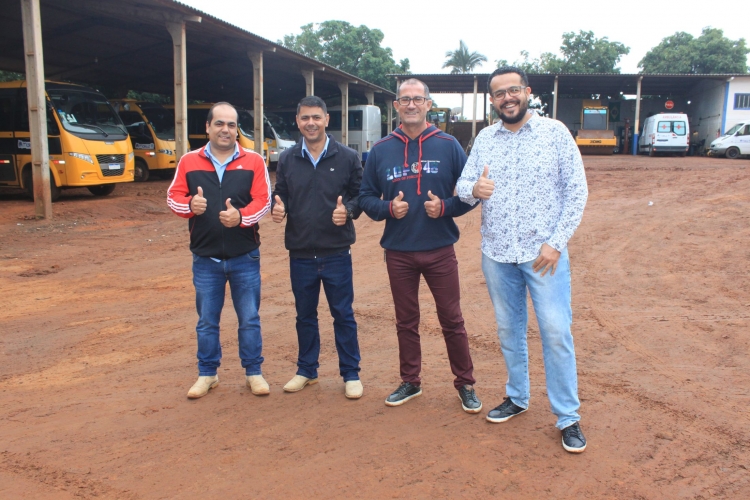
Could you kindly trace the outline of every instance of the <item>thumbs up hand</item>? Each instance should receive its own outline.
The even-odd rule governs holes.
[[[343,205],[342,200],[342,196],[339,196],[337,200],[337,205],[333,212],[332,218],[334,225],[341,226],[345,225],[347,218],[347,213],[345,205]]]
[[[277,223],[281,223],[286,214],[285,206],[281,199],[280,199],[279,195],[275,195],[275,203],[272,212],[272,220]]]
[[[489,167],[485,164],[483,173],[475,184],[472,191],[472,197],[483,200],[488,200],[494,192],[494,181],[489,178]]]
[[[219,217],[222,224],[226,227],[230,228],[235,227],[240,225],[241,221],[241,217],[240,213],[237,209],[232,206],[230,197],[226,201],[227,210],[219,212]]]
[[[196,215],[201,215],[206,212],[207,204],[207,200],[203,196],[203,192],[202,187],[198,186],[197,189],[197,194],[193,196],[190,202],[190,207],[192,212]]]
[[[441,216],[442,210],[442,200],[431,192],[431,190],[427,192],[430,199],[430,201],[426,201],[424,204],[427,215],[432,218],[437,218]]]
[[[402,191],[399,191],[399,195],[391,201],[391,209],[392,213],[396,219],[400,219],[406,216],[409,207],[407,202],[403,201],[404,196]]]

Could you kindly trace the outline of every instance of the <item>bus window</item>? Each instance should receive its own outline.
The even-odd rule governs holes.
[[[348,129],[354,131],[362,131],[363,111],[359,110],[349,111],[348,122]]]

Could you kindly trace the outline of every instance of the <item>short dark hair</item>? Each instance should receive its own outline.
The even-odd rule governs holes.
[[[515,73],[519,75],[521,79],[522,86],[528,86],[528,78],[525,71],[515,66],[503,66],[496,69],[489,77],[487,83],[487,90],[491,95],[492,91],[490,86],[493,78],[500,75],[511,73]]]
[[[207,123],[210,125],[212,122],[213,116],[213,112],[216,107],[224,105],[227,106],[231,107],[235,112],[237,116],[237,119],[239,119],[239,114],[235,106],[227,102],[218,102],[212,105],[209,110],[207,116]]]
[[[297,111],[297,115],[299,115],[301,107],[318,107],[322,109],[324,114],[327,114],[327,107],[324,101],[320,98],[316,96],[306,96],[298,102]]]
[[[413,85],[420,84],[423,86],[425,95],[426,98],[431,99],[428,86],[422,81],[418,79],[414,78],[410,78],[401,82],[400,82],[398,86],[396,96],[397,100],[400,95],[400,90],[402,86],[408,84]]]

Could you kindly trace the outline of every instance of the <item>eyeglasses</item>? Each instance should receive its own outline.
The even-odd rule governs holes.
[[[503,99],[507,95],[514,97],[519,95],[522,91],[528,87],[522,86],[512,86],[507,89],[503,90],[499,90],[492,94],[494,99]]]
[[[407,106],[413,101],[415,105],[421,105],[425,103],[428,98],[423,96],[408,97],[404,96],[396,99],[397,102],[404,106]]]

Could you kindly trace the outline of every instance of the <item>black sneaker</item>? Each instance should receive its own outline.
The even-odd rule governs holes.
[[[416,386],[408,382],[403,382],[396,390],[386,398],[385,403],[388,406],[398,406],[403,404],[413,398],[421,395],[422,391],[420,386]]]
[[[494,409],[489,411],[486,417],[487,420],[494,423],[499,423],[504,422],[517,415],[526,411],[527,411],[527,408],[523,408],[513,403],[509,397],[505,397],[504,402]]]
[[[565,450],[572,453],[581,453],[586,449],[587,443],[578,422],[576,422],[562,430],[562,445]]]
[[[463,410],[468,413],[474,414],[480,412],[482,408],[482,403],[477,397],[473,386],[465,385],[458,389],[459,397],[461,401]]]

